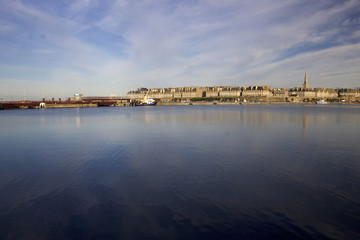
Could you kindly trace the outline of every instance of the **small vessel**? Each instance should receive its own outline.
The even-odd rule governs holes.
[[[246,104],[248,101],[245,99],[243,99],[242,102],[238,103],[241,104]]]
[[[327,104],[329,103],[324,100],[324,99],[320,99],[322,100],[316,101],[316,104]]]
[[[46,108],[46,103],[45,102],[41,102],[39,105],[39,107],[40,109],[45,108]]]
[[[138,101],[140,102],[135,102],[135,105],[138,106],[152,106],[156,105],[157,102],[153,99],[152,98],[148,98],[148,97],[146,94],[143,99],[144,100]]]

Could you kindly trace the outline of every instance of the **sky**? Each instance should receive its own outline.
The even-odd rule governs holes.
[[[310,87],[339,88],[353,88],[360,87],[360,0],[240,0],[59,0],[0,0],[0,100],[55,98],[72,97],[74,93],[82,93],[87,96],[107,96],[112,95],[123,96],[129,91],[140,87],[157,88],[193,86],[236,86],[267,85],[278,88],[301,87],[307,70]]]

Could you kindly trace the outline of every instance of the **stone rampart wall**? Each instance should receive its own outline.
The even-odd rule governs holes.
[[[152,89],[148,88],[139,88],[134,91],[130,91],[126,96],[126,98],[133,99],[141,99],[146,95],[152,98],[163,100],[176,99],[206,98],[241,98],[250,97],[254,98],[281,99],[291,98],[302,99],[306,99],[321,98],[328,99],[341,97],[349,99],[360,97],[360,91],[356,90],[338,90],[322,88],[310,88],[306,89],[300,88],[294,88],[290,89],[280,88],[274,89],[268,86],[231,87],[225,86],[217,86],[215,87],[191,87],[169,88],[156,88]]]
[[[241,95],[244,97],[255,96],[260,96],[258,97],[262,96],[266,97],[267,96],[273,96],[273,93],[269,91],[265,90],[247,90],[243,91]]]
[[[239,91],[220,91],[219,94],[220,97],[230,98],[233,97],[239,97],[241,96],[241,92]]]

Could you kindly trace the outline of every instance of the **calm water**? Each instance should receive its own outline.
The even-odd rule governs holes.
[[[315,106],[297,105],[232,105],[224,106],[214,105],[210,106],[175,106],[26,110],[0,111],[0,239],[234,239],[360,239],[360,106],[340,105]]]

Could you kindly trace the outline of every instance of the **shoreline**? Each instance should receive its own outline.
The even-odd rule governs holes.
[[[181,103],[173,103],[169,102],[171,103],[159,103],[156,105],[163,106],[170,106],[175,105],[173,106],[180,105],[285,105],[283,104],[290,105],[341,105],[358,104],[360,103],[355,102],[335,102],[333,103],[329,102],[326,104],[318,104],[314,102],[245,102],[247,103],[241,102],[201,102]]]
[[[327,102],[327,104],[318,104],[314,102],[244,102],[188,102],[158,102],[156,106],[151,107],[162,106],[180,106],[203,105],[355,105],[360,104],[357,102]],[[74,103],[70,104],[46,104],[46,107],[42,109],[68,108],[78,108],[101,107],[132,107],[131,104],[123,104],[125,103],[111,105],[107,106],[102,106],[97,104],[89,103]],[[25,106],[9,107],[5,107],[0,102],[0,110],[26,109],[40,109],[40,106]]]

